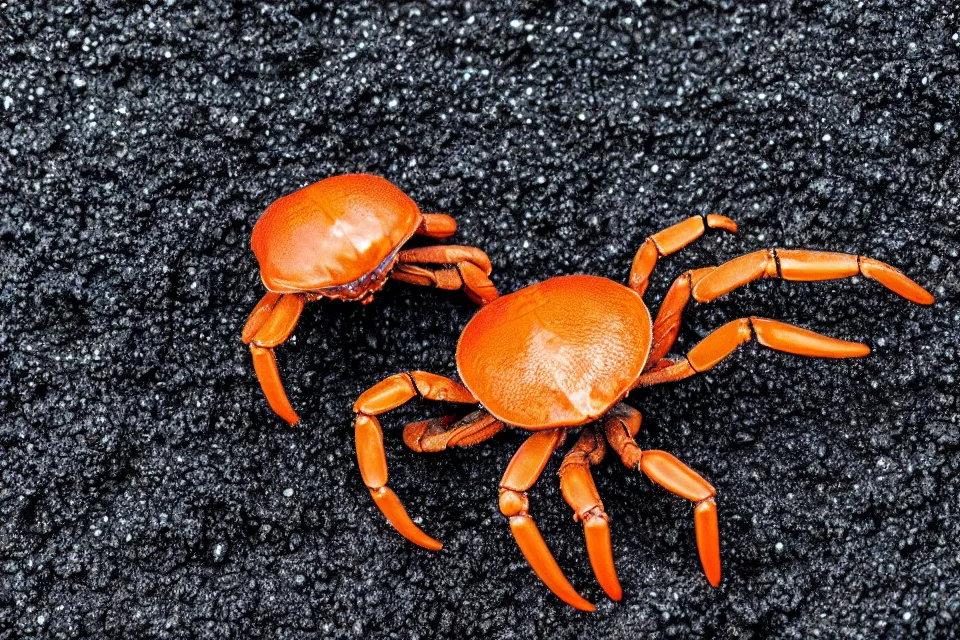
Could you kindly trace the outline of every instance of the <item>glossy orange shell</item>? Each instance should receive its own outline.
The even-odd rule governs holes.
[[[460,338],[457,351],[458,370],[465,385],[491,414],[508,424],[533,430],[584,424],[603,415],[633,388],[645,365],[652,340],[650,315],[640,296],[632,290],[608,279],[586,275],[554,277],[499,298],[482,308],[467,325]]]
[[[304,292],[348,284],[380,268],[417,229],[423,217],[416,204],[398,188],[384,178],[360,173],[327,178],[277,200],[270,205],[254,226],[251,245],[260,265],[262,281],[269,290],[282,293]]]

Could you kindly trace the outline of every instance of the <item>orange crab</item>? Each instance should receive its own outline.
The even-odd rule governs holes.
[[[354,174],[328,178],[274,201],[255,223],[251,244],[260,266],[261,278],[268,291],[255,307],[242,331],[242,342],[250,345],[256,374],[272,410],[292,425],[299,421],[282,386],[273,349],[287,340],[293,331],[306,302],[328,298],[369,303],[389,278],[444,289],[463,289],[472,300],[482,305],[498,297],[490,278],[491,262],[483,251],[469,246],[435,246],[400,250],[415,233],[435,238],[445,238],[456,232],[457,222],[447,214],[421,213],[414,201],[386,179],[372,175]]]
[[[800,281],[826,280],[861,275],[875,280],[910,301],[926,305],[935,300],[928,292],[894,268],[867,257],[814,251],[769,249],[749,254],[717,266],[689,271],[679,277],[667,293],[654,323],[642,299],[657,258],[672,254],[713,228],[737,231],[734,221],[719,215],[690,218],[648,238],[635,256],[627,287],[604,278],[586,275],[557,276],[500,298],[481,309],[462,331],[455,358],[463,385],[442,376],[418,371],[393,375],[361,394],[354,407],[356,444],[361,474],[377,506],[402,536],[433,551],[442,545],[416,527],[387,483],[387,471],[381,427],[376,417],[415,398],[476,405],[476,410],[459,420],[451,416],[406,425],[403,440],[414,451],[431,452],[481,443],[508,426],[533,432],[512,458],[499,485],[499,505],[522,552],[537,575],[563,601],[586,612],[595,609],[566,579],[531,518],[527,494],[571,429],[579,428],[579,437],[559,468],[561,492],[583,526],[589,559],[598,582],[612,600],[623,597],[611,551],[609,521],[589,470],[611,448],[627,467],[641,471],[660,486],[693,503],[696,540],[701,562],[709,583],[717,587],[721,574],[715,490],[706,480],[666,451],[642,450],[636,440],[642,415],[623,401],[636,388],[680,380],[708,370],[752,338],[768,348],[800,355],[834,358],[865,356],[871,351],[866,345],[835,339],[777,321],[752,317],[735,320],[711,332],[682,358],[666,359],[679,331],[682,312],[690,299],[706,303],[761,277]]]

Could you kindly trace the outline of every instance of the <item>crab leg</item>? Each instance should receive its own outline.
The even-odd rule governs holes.
[[[731,354],[740,345],[748,342],[755,337],[760,344],[776,350],[799,355],[826,358],[838,358],[861,357],[869,354],[869,347],[861,343],[845,341],[825,336],[780,321],[751,317],[731,321],[709,334],[688,352],[687,356],[677,362],[662,361],[653,369],[641,375],[637,387],[649,386],[683,379],[709,369]]]
[[[864,256],[816,251],[771,249],[744,255],[719,266],[697,282],[692,291],[693,298],[700,302],[710,301],[740,286],[761,278],[777,277],[785,280],[802,281],[814,281],[840,279],[860,274],[877,281],[900,296],[918,304],[928,305],[934,302],[933,296],[919,285],[898,270],[884,263]]]
[[[491,438],[503,430],[505,424],[493,418],[489,413],[481,410],[467,415],[451,427],[454,417],[450,416],[406,425],[403,434],[404,443],[411,449],[418,452],[439,452],[451,447],[469,447]]]
[[[295,328],[305,304],[305,297],[299,294],[287,294],[283,295],[270,292],[263,297],[250,315],[242,333],[242,341],[250,346],[255,370],[263,391],[273,411],[292,425],[298,422],[299,418],[290,403],[283,388],[273,348],[286,341]]]
[[[618,405],[633,413],[607,420],[603,426],[610,446],[620,455],[623,462],[627,467],[641,471],[656,483],[679,496],[695,503],[694,520],[698,551],[705,574],[711,585],[718,586],[721,578],[721,569],[719,549],[719,536],[715,498],[716,491],[708,482],[669,453],[657,450],[643,452],[633,438],[640,423],[639,413],[625,405]]]
[[[242,340],[244,344],[248,344],[253,338],[273,311],[282,294],[268,291],[258,302],[254,309],[249,316],[242,331]]]
[[[622,590],[618,581],[613,559],[608,516],[605,511],[591,474],[589,467],[601,463],[607,449],[602,436],[595,433],[593,429],[586,427],[582,432],[575,446],[567,453],[559,470],[561,494],[575,512],[574,519],[583,523],[588,555],[597,580],[611,599],[618,601],[622,598]]]
[[[447,214],[433,213],[427,213],[422,215],[422,220],[420,226],[417,230],[417,234],[435,238],[445,238],[454,234],[457,229],[457,224],[455,219]]]
[[[649,478],[669,491],[695,504],[694,515],[697,546],[703,569],[708,580],[712,586],[717,587],[721,579],[721,568],[719,548],[719,537],[716,504],[714,498],[716,491],[707,481],[675,457],[665,451],[651,450],[643,453],[639,467]]]
[[[649,283],[649,278],[659,258],[675,253],[701,236],[708,227],[722,229],[735,233],[737,229],[736,222],[722,215],[710,214],[705,216],[694,216],[648,237],[635,255],[629,278],[629,286],[642,296]]]
[[[397,264],[389,276],[397,280],[421,286],[429,286],[446,290],[457,290],[464,286],[464,280],[457,269],[453,267],[433,269],[411,264]]]
[[[488,303],[498,296],[497,290],[489,278],[492,268],[489,258],[483,251],[474,247],[462,246],[430,246],[399,251],[397,265],[391,273],[392,278],[414,284],[452,290],[463,288],[466,294],[475,302],[481,305]],[[450,265],[445,268],[433,269],[419,266],[425,264]]]
[[[524,556],[539,578],[563,601],[578,609],[585,611],[594,611],[596,607],[580,596],[568,581],[551,553],[529,513],[529,500],[526,492],[538,479],[552,454],[564,441],[566,434],[564,428],[537,432],[526,440],[512,458],[501,481],[499,503],[501,512],[510,519],[511,530]]]
[[[624,403],[619,403],[608,412],[607,417],[604,421],[604,434],[608,443],[621,458],[626,466],[634,468],[639,464],[642,453],[634,438],[639,431],[642,421],[642,417],[639,411]]]
[[[761,278],[778,278],[790,281],[815,281],[840,279],[860,274],[876,281],[906,299],[919,304],[928,305],[934,302],[933,296],[898,270],[886,264],[864,256],[816,251],[767,249],[741,256],[719,266],[687,272],[678,277],[666,295],[657,316],[653,329],[654,339],[650,360],[653,364],[666,355],[676,338],[680,325],[682,312],[691,297],[698,302],[709,302],[737,288]]]
[[[432,400],[466,403],[475,403],[476,399],[462,386],[450,379],[430,373],[417,371],[392,375],[361,394],[354,406],[356,448],[361,475],[374,501],[398,532],[412,542],[431,550],[439,550],[443,544],[426,534],[412,521],[394,492],[386,486],[388,478],[382,430],[377,416],[400,406],[417,396]]]
[[[677,278],[670,287],[662,302],[652,329],[653,337],[647,368],[651,368],[668,354],[675,342],[680,330],[683,311],[690,298],[692,287],[697,282],[715,269],[715,267],[709,267],[686,272]]]

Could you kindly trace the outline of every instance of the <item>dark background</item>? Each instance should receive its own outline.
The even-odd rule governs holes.
[[[955,636],[960,614],[958,371],[960,15],[949,2],[857,3],[534,3],[512,6],[431,2],[347,5],[199,2],[0,4],[0,637],[404,637],[794,637]],[[406,420],[442,414],[443,408],[415,402],[385,420],[392,485],[424,528],[447,544],[439,554],[421,550],[394,533],[368,497],[354,459],[350,405],[361,391],[391,373],[417,368],[454,376],[455,339],[475,309],[463,295],[390,284],[370,306],[324,302],[309,305],[291,342],[278,350],[284,381],[304,422],[292,430],[268,411],[239,331],[263,289],[247,241],[258,214],[274,199],[324,177],[357,170],[384,175],[429,211],[450,212],[461,224],[453,240],[488,250],[503,293],[556,274],[587,272],[625,281],[633,253],[647,235],[695,213],[723,212],[741,223],[739,235],[715,234],[660,264],[648,299],[655,302],[679,272],[773,245],[863,253],[898,266],[938,296],[931,309],[910,305],[871,281],[756,284],[689,312],[680,350],[729,319],[756,313],[873,346],[874,354],[861,360],[815,361],[748,346],[704,376],[630,396],[645,416],[640,445],[670,450],[717,486],[725,581],[712,590],[696,558],[691,507],[610,458],[595,473],[610,515],[624,600],[612,604],[593,581],[579,529],[557,489],[558,455],[532,493],[534,515],[569,578],[599,609],[584,615],[560,603],[527,568],[497,507],[497,482],[523,435],[515,431],[475,449],[421,456],[403,448],[399,428]]]

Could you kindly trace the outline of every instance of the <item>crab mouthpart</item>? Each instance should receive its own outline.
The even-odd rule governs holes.
[[[319,289],[315,293],[322,297],[347,300],[359,300],[363,305],[373,301],[373,293],[380,290],[385,284],[388,276],[396,261],[399,250],[399,246],[374,270],[351,282],[341,285]]]

